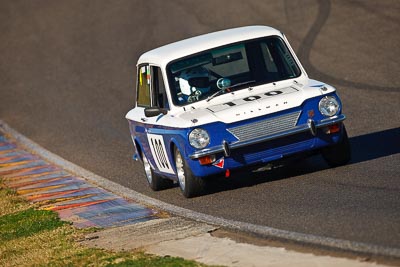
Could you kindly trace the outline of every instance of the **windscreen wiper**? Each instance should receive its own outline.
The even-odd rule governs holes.
[[[236,87],[248,84],[253,83],[256,81],[254,80],[250,80],[252,81],[248,81],[240,83],[234,84],[236,85],[229,86],[229,88],[223,88],[216,92],[210,96],[208,97],[206,101],[208,102],[214,98],[222,93],[223,93],[228,90]]]

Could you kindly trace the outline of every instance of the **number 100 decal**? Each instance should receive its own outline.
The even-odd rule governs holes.
[[[287,88],[283,88],[279,90],[275,90],[267,92],[262,94],[250,96],[247,97],[242,99],[238,99],[230,102],[228,102],[210,107],[207,109],[213,112],[216,112],[224,110],[234,106],[238,106],[243,105],[256,100],[262,100],[268,98],[286,94],[293,93],[299,91],[295,88],[293,87],[289,87]]]

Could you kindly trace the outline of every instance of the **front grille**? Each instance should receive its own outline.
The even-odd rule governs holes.
[[[245,141],[253,139],[264,136],[267,136],[286,131],[291,129],[295,127],[299,118],[301,111],[297,111],[295,112],[283,115],[270,119],[263,120],[248,124],[234,127],[226,129],[241,141]]]

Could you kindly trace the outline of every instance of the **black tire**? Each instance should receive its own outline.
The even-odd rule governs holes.
[[[343,130],[342,137],[339,143],[338,143],[334,145],[323,149],[322,151],[322,155],[324,159],[330,167],[336,167],[341,166],[346,164],[350,161],[351,157],[351,149],[350,144],[345,126],[343,124]]]
[[[144,169],[145,174],[150,188],[154,191],[157,191],[172,187],[173,183],[173,181],[169,179],[164,178],[155,173],[154,172],[145,155],[142,152],[142,158]]]
[[[188,167],[186,162],[177,148],[175,148],[175,164],[177,172],[179,186],[183,195],[187,198],[190,198],[201,195],[204,191],[206,186],[206,180],[195,176],[194,176],[189,167]]]

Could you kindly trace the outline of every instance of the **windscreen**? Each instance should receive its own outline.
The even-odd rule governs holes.
[[[301,72],[292,55],[283,40],[277,36],[273,36],[265,38],[238,43],[206,51],[171,62],[167,68],[169,82],[174,103],[180,106],[207,99],[216,95],[253,86],[295,78],[300,76]]]

